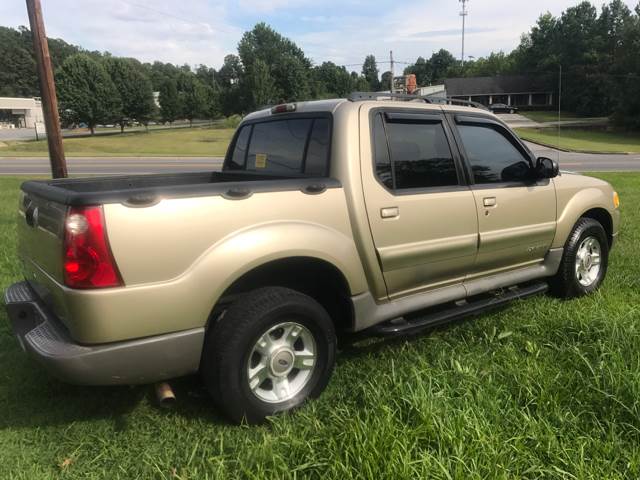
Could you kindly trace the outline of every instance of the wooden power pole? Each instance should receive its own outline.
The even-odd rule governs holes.
[[[67,169],[63,146],[53,73],[47,40],[44,25],[40,0],[26,0],[39,80],[43,112],[44,116],[50,160],[53,178],[62,178],[67,177]]]

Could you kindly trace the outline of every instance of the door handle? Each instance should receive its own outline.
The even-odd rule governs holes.
[[[497,205],[497,202],[496,197],[485,197],[483,200],[483,205],[486,207],[493,207]]]
[[[399,216],[399,208],[397,207],[387,207],[381,209],[380,212],[382,218],[395,218]]]

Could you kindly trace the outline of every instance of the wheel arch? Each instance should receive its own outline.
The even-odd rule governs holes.
[[[606,209],[602,208],[593,208],[584,212],[579,218],[590,218],[600,223],[604,229],[606,233],[608,242],[610,248],[613,241],[613,219],[610,213]]]
[[[351,299],[352,291],[346,275],[336,265],[325,259],[312,256],[291,256],[268,261],[245,271],[229,284],[217,301],[212,310],[212,318],[216,318],[221,311],[225,310],[228,305],[245,293],[261,287],[272,286],[286,287],[308,295],[316,300],[327,310],[337,329],[353,329],[354,313]]]

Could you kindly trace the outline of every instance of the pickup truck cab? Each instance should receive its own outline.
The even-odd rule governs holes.
[[[25,280],[8,288],[4,298],[18,342],[53,374],[70,383],[93,385],[149,383],[199,372],[218,407],[232,419],[256,422],[271,414],[290,409],[321,392],[329,381],[336,354],[336,332],[407,333],[511,300],[548,290],[561,297],[579,296],[596,290],[605,278],[609,251],[619,230],[618,196],[606,181],[558,170],[555,161],[536,158],[514,133],[493,114],[476,108],[356,96],[346,99],[284,104],[248,115],[240,125],[230,145],[221,171],[194,173],[35,181],[23,183],[18,217],[19,249]]]

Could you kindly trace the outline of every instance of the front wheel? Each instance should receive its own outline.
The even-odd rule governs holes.
[[[218,322],[210,328],[205,341],[201,370],[204,382],[218,407],[235,422],[259,423],[267,416],[297,407],[310,397],[316,397],[323,391],[329,380],[335,363],[336,339],[333,324],[325,309],[312,298],[296,291],[280,287],[268,287],[249,292],[232,304]]]
[[[590,218],[581,218],[574,227],[566,243],[561,264],[557,274],[551,279],[551,289],[553,293],[562,298],[569,298],[581,296],[592,292],[598,289],[605,277],[608,265],[609,244],[605,230],[599,222]]]

